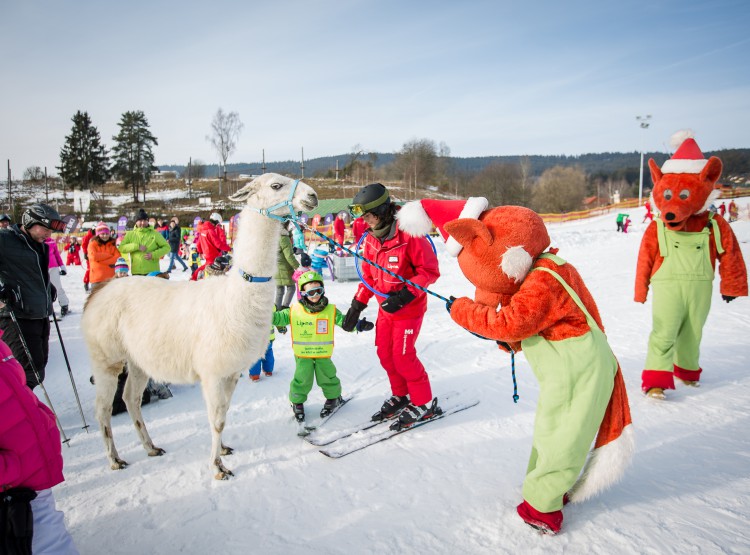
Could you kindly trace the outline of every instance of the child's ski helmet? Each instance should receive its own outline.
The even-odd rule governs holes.
[[[307,271],[300,276],[298,280],[298,285],[301,290],[307,283],[314,282],[318,282],[323,284],[323,280],[322,275],[315,271]]]

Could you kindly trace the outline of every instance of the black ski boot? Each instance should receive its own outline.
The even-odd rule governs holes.
[[[292,403],[292,407],[294,414],[295,420],[300,423],[303,423],[305,420],[305,414],[304,405],[301,403]]]
[[[65,305],[61,306],[60,316],[62,317],[66,316],[69,312],[69,308],[68,305]]]
[[[344,403],[343,397],[339,397],[334,399],[328,399],[326,400],[322,409],[320,413],[320,417],[324,418],[330,415],[337,407]]]
[[[420,421],[429,419],[436,415],[442,414],[442,410],[437,405],[438,400],[435,397],[431,402],[426,404],[417,406],[410,403],[400,413],[397,421],[390,425],[390,429],[396,431],[408,428]]]
[[[385,401],[379,411],[372,415],[371,420],[375,422],[390,419],[396,417],[400,412],[403,409],[409,404],[409,398],[406,396],[398,396],[394,395]]]

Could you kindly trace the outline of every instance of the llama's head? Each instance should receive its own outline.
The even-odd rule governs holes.
[[[229,198],[233,201],[246,201],[248,206],[261,210],[278,206],[272,212],[281,216],[288,214],[290,206],[286,203],[290,200],[295,211],[308,211],[314,209],[318,204],[317,194],[310,186],[302,182],[274,173],[266,173],[254,179]]]

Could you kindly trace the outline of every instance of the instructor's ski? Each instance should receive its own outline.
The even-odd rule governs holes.
[[[477,405],[480,400],[475,400],[454,405],[443,409],[442,413],[426,420],[420,421],[407,428],[398,430],[380,429],[365,434],[361,437],[357,437],[356,433],[334,442],[329,446],[318,451],[330,458],[340,458],[347,455],[364,449],[375,444],[388,440],[396,436],[422,426]]]
[[[338,441],[349,437],[360,432],[386,424],[391,424],[396,418],[377,421],[368,420],[364,421],[344,429],[335,431],[324,431],[319,429],[317,433],[308,435],[304,437],[305,441],[315,446],[326,446]],[[460,394],[455,391],[451,391],[442,395],[441,398],[446,401]]]

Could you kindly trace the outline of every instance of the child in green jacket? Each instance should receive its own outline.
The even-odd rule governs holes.
[[[320,413],[321,418],[327,416],[342,403],[340,381],[336,374],[336,368],[331,360],[334,344],[334,325],[342,326],[344,316],[334,305],[330,304],[324,294],[323,278],[318,272],[308,271],[301,275],[298,282],[301,294],[300,302],[273,314],[273,326],[291,326],[292,343],[296,365],[295,373],[290,386],[290,398],[295,418],[300,423],[305,421],[304,404],[312,387],[314,378],[323,391],[326,401]],[[362,318],[356,326],[357,331],[370,331],[375,325]]]

